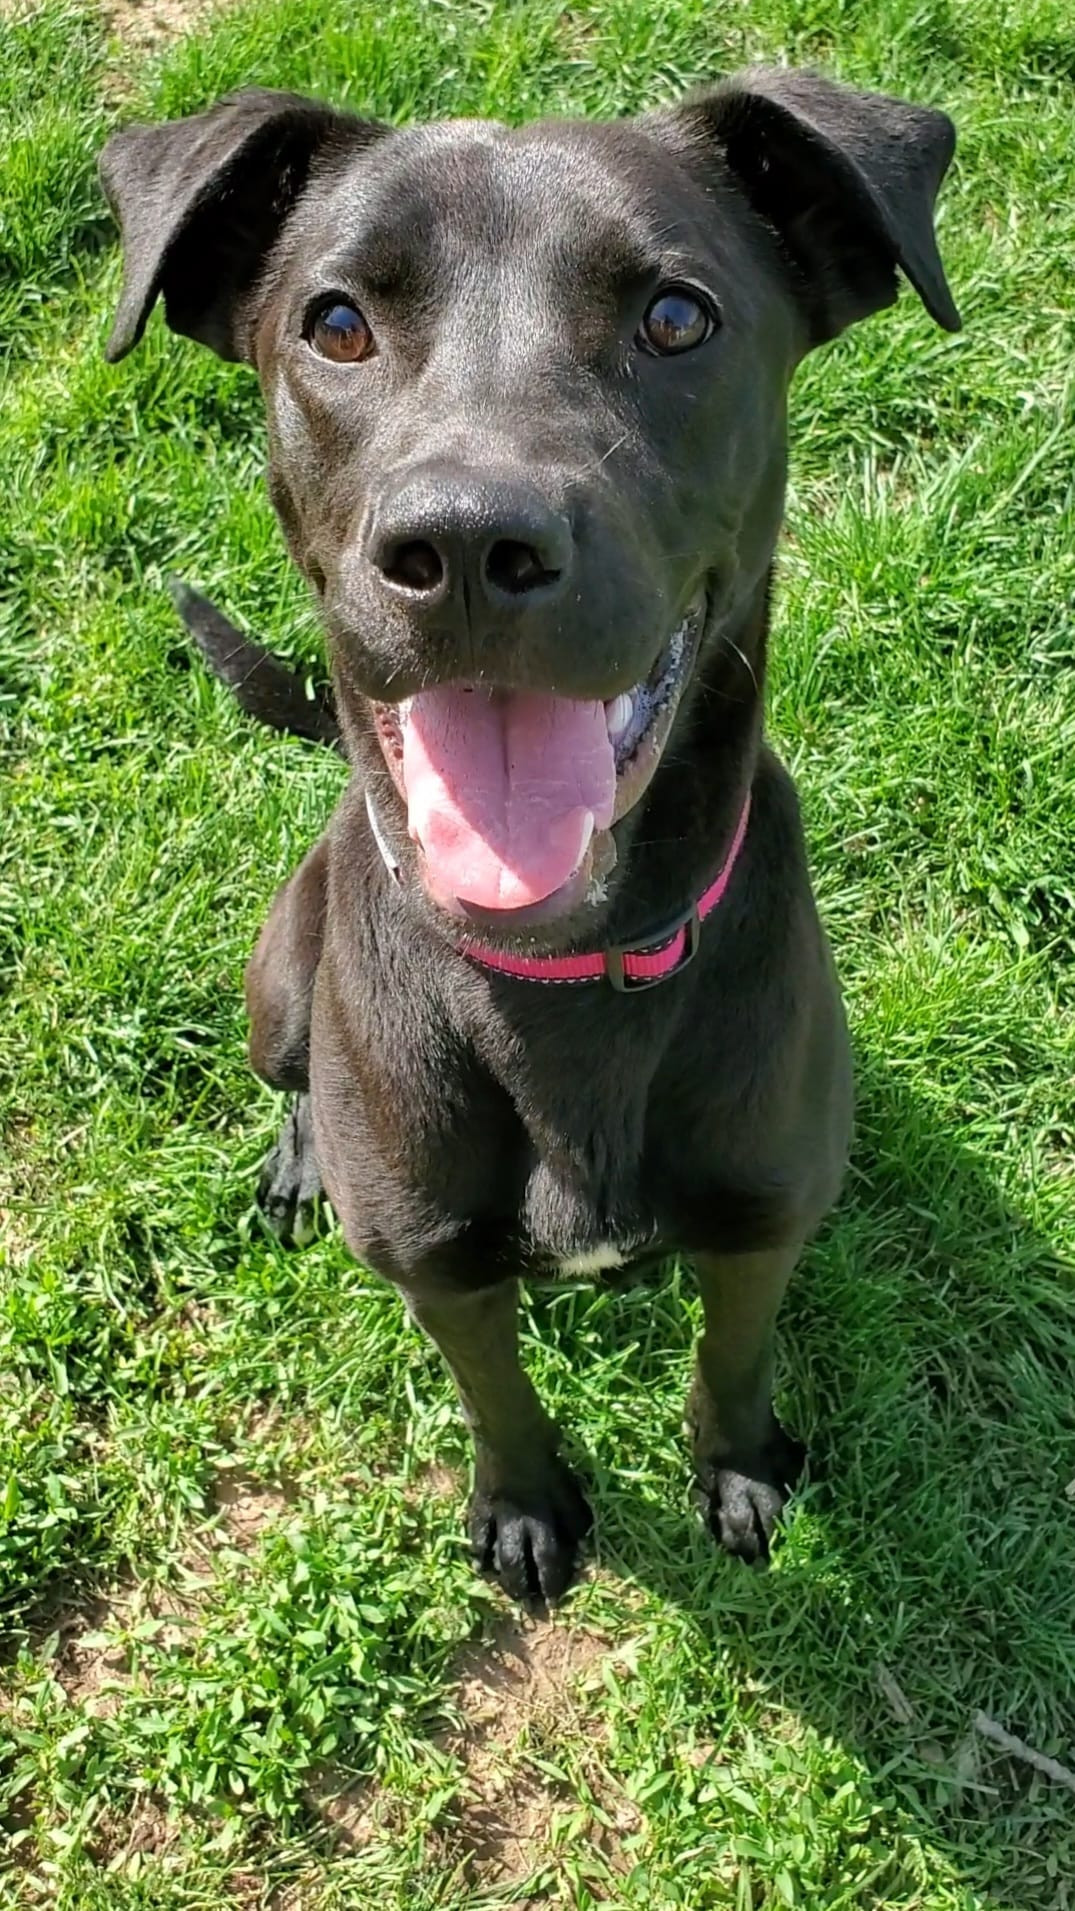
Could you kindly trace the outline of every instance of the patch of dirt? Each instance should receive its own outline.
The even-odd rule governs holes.
[[[297,1499],[297,1490],[291,1481],[284,1480],[270,1485],[239,1464],[225,1464],[218,1468],[213,1491],[213,1508],[220,1516],[223,1530],[228,1539],[242,1550],[250,1547],[267,1527],[282,1515]]]
[[[242,1911],[263,1911],[267,1901],[265,1882],[258,1874],[247,1870],[240,1870],[231,1874],[227,1881],[228,1899],[229,1905],[233,1903]],[[275,1896],[270,1902],[276,1905],[279,1901]]]
[[[177,1646],[188,1634],[197,1614],[201,1600],[210,1582],[193,1574],[188,1562],[184,1561],[186,1585],[183,1591],[167,1588],[157,1588],[139,1601],[139,1607],[145,1616],[158,1622],[154,1637],[157,1644],[169,1648]]]
[[[298,1482],[286,1466],[274,1465],[270,1456],[274,1442],[282,1429],[283,1417],[278,1406],[256,1404],[231,1431],[231,1437],[239,1447],[253,1448],[257,1456],[264,1455],[263,1470],[256,1472],[237,1457],[218,1461],[210,1494],[210,1507],[220,1520],[217,1531],[202,1537],[212,1552],[222,1539],[245,1551],[252,1547],[263,1531],[301,1498]],[[300,1424],[294,1420],[289,1423],[291,1434],[297,1435]]]
[[[121,1643],[98,1644],[95,1639],[117,1620],[123,1601],[123,1594],[112,1597],[98,1596],[53,1616],[49,1631],[57,1640],[53,1664],[54,1675],[70,1703],[97,1717],[111,1717],[118,1709],[119,1693],[109,1688],[129,1683],[130,1674],[126,1650]]]
[[[17,1270],[31,1261],[35,1246],[32,1219],[35,1209],[45,1206],[48,1198],[48,1182],[35,1130],[30,1118],[18,1113],[8,1116],[0,1130],[0,1160],[5,1166],[0,1182],[0,1254],[5,1255]],[[20,16],[5,11],[4,0],[0,0],[0,18]]]
[[[557,1801],[532,1770],[507,1774],[494,1783],[486,1776],[482,1795],[467,1797],[461,1832],[471,1871],[481,1885],[511,1887],[556,1861],[550,1847],[551,1820]]]
[[[188,32],[218,4],[218,0],[115,0],[106,10],[106,20],[111,31],[124,49],[146,52]]]
[[[185,1590],[124,1584],[107,1595],[102,1594],[53,1615],[47,1632],[58,1639],[52,1662],[54,1675],[70,1703],[101,1719],[116,1715],[124,1693],[136,1683],[131,1654],[123,1636],[148,1621],[156,1622],[152,1633],[157,1645],[176,1646],[187,1634],[208,1581],[187,1570]],[[39,1649],[44,1643],[43,1635],[35,1641]]]
[[[401,1806],[391,1795],[380,1790],[372,1780],[347,1778],[330,1764],[314,1775],[307,1792],[308,1801],[328,1833],[334,1846],[353,1853],[374,1843],[390,1839],[399,1826]]]
[[[609,1651],[607,1640],[589,1631],[507,1617],[496,1625],[489,1640],[466,1646],[456,1662],[456,1691],[461,1723],[445,1737],[445,1746],[459,1758],[463,1771],[458,1832],[476,1880],[483,1885],[510,1886],[557,1861],[550,1844],[550,1825],[559,1802],[554,1785],[525,1758],[528,1738],[556,1736],[567,1723],[582,1723],[586,1708],[578,1688]],[[611,1814],[624,1832],[641,1822],[630,1801],[618,1800]]]
[[[474,1887],[508,1889],[539,1873],[553,1876],[560,1862],[550,1837],[554,1813],[569,1800],[539,1768],[534,1757],[571,1729],[596,1746],[598,1737],[584,1688],[611,1649],[606,1639],[592,1631],[504,1616],[485,1639],[468,1644],[457,1655],[454,1668],[455,1721],[436,1736],[439,1747],[459,1761],[461,1780],[452,1829],[444,1832],[444,1865],[464,1864]],[[329,1764],[312,1779],[307,1800],[337,1848],[352,1855],[399,1837],[405,1804],[371,1780],[350,1780]],[[618,1867],[620,1840],[642,1824],[637,1808],[611,1782],[595,1756],[586,1773],[587,1786],[599,1799],[610,1828],[593,1822],[586,1835],[610,1867]],[[299,1902],[284,1896],[278,1911],[296,1911]],[[449,1491],[456,1492],[459,1481],[448,1475]]]
[[[213,1505],[220,1523],[217,1531],[199,1535],[178,1563],[178,1585],[149,1587],[125,1581],[110,1591],[54,1608],[31,1636],[32,1649],[40,1652],[51,1637],[57,1641],[51,1655],[54,1675],[70,1703],[99,1718],[110,1718],[118,1711],[124,1691],[135,1682],[131,1652],[123,1637],[150,1620],[155,1644],[168,1648],[178,1645],[186,1636],[214,1579],[213,1553],[223,1543],[247,1551],[264,1531],[298,1496],[291,1481],[267,1484],[238,1464],[219,1467],[213,1493]]]
[[[455,1498],[462,1490],[462,1474],[461,1470],[434,1463],[423,1470],[419,1477],[419,1483],[425,1493],[431,1497],[444,1500]]]
[[[9,1260],[13,1268],[20,1269],[29,1263],[33,1252],[33,1241],[24,1215],[14,1206],[0,1205],[0,1254]]]
[[[119,1709],[123,1690],[131,1683],[129,1666],[125,1650],[120,1646],[114,1651],[101,1647],[84,1647],[74,1643],[68,1649],[58,1670],[58,1678],[70,1703],[96,1718],[106,1719],[114,1716]]]
[[[608,1652],[608,1642],[595,1633],[554,1624],[531,1621],[512,1615],[497,1622],[489,1639],[467,1645],[460,1654],[455,1667],[456,1693],[464,1721],[466,1743],[478,1736],[505,1744],[515,1739],[541,1709],[558,1709],[575,1683]]]
[[[463,1471],[434,1462],[420,1468],[412,1480],[403,1488],[405,1500],[412,1504],[424,1498],[445,1502],[456,1500],[463,1490]]]
[[[179,1825],[167,1815],[163,1807],[148,1797],[138,1801],[127,1815],[108,1810],[98,1820],[89,1849],[94,1860],[114,1872],[137,1872],[143,1857],[159,1859],[179,1840]]]

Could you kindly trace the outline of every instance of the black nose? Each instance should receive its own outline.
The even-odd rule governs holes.
[[[447,472],[414,477],[382,501],[373,519],[367,552],[388,590],[430,609],[453,597],[497,609],[530,608],[549,602],[565,588],[572,564],[573,541],[570,523],[533,487],[511,479],[480,480],[471,472]]]

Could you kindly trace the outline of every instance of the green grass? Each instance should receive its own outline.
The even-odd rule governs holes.
[[[0,27],[0,711],[5,753],[0,881],[0,1601],[7,1643],[0,1725],[3,1903],[97,1911],[554,1905],[727,1911],[1068,1911],[1075,1898],[1075,1798],[973,1733],[979,1708],[1043,1753],[1075,1766],[1075,1305],[1075,689],[1074,25],[1069,0],[608,0],[241,4],[149,56],[111,42],[100,15],[51,3]],[[547,1673],[510,1705],[502,1680],[484,1716],[460,1672],[504,1610],[467,1570],[459,1537],[467,1451],[447,1380],[393,1295],[350,1261],[336,1235],[295,1257],[269,1242],[250,1215],[251,1180],[280,1112],[244,1068],[239,973],[272,891],[319,831],[341,784],[336,762],[252,729],[190,662],[163,587],[169,570],[195,581],[282,650],[313,658],[317,639],[259,482],[264,440],[253,380],[151,327],[145,347],[116,370],[101,361],[119,265],[92,174],[99,141],[120,116],[176,114],[250,79],[320,91],[389,116],[625,110],[758,56],[797,59],[948,106],[961,128],[940,234],[967,330],[942,337],[911,297],[809,363],[794,391],[793,478],[773,646],[771,726],[800,780],[817,883],[850,1001],[862,1088],[859,1142],[847,1198],[811,1252],[786,1313],[780,1400],[814,1462],[774,1570],[758,1577],[717,1557],[691,1516],[679,1419],[697,1310],[687,1274],[616,1299],[586,1290],[530,1297],[525,1351],[546,1397],[587,1455],[599,1520],[598,1567],[533,1654]]]

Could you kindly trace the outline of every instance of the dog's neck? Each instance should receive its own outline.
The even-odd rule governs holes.
[[[759,586],[745,615],[709,635],[696,677],[653,781],[642,800],[617,828],[618,869],[605,898],[591,901],[566,938],[552,926],[539,938],[528,933],[524,945],[549,953],[634,940],[700,895],[725,859],[752,783],[761,741],[771,572]],[[433,912],[418,878],[416,853],[409,840],[402,803],[385,768],[365,704],[338,681],[338,705],[347,754],[364,784],[371,835],[382,863],[411,905],[425,917]]]

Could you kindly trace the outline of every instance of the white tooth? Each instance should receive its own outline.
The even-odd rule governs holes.
[[[634,701],[629,693],[621,693],[605,704],[607,732],[610,740],[614,743],[625,734],[631,722],[634,712]]]

